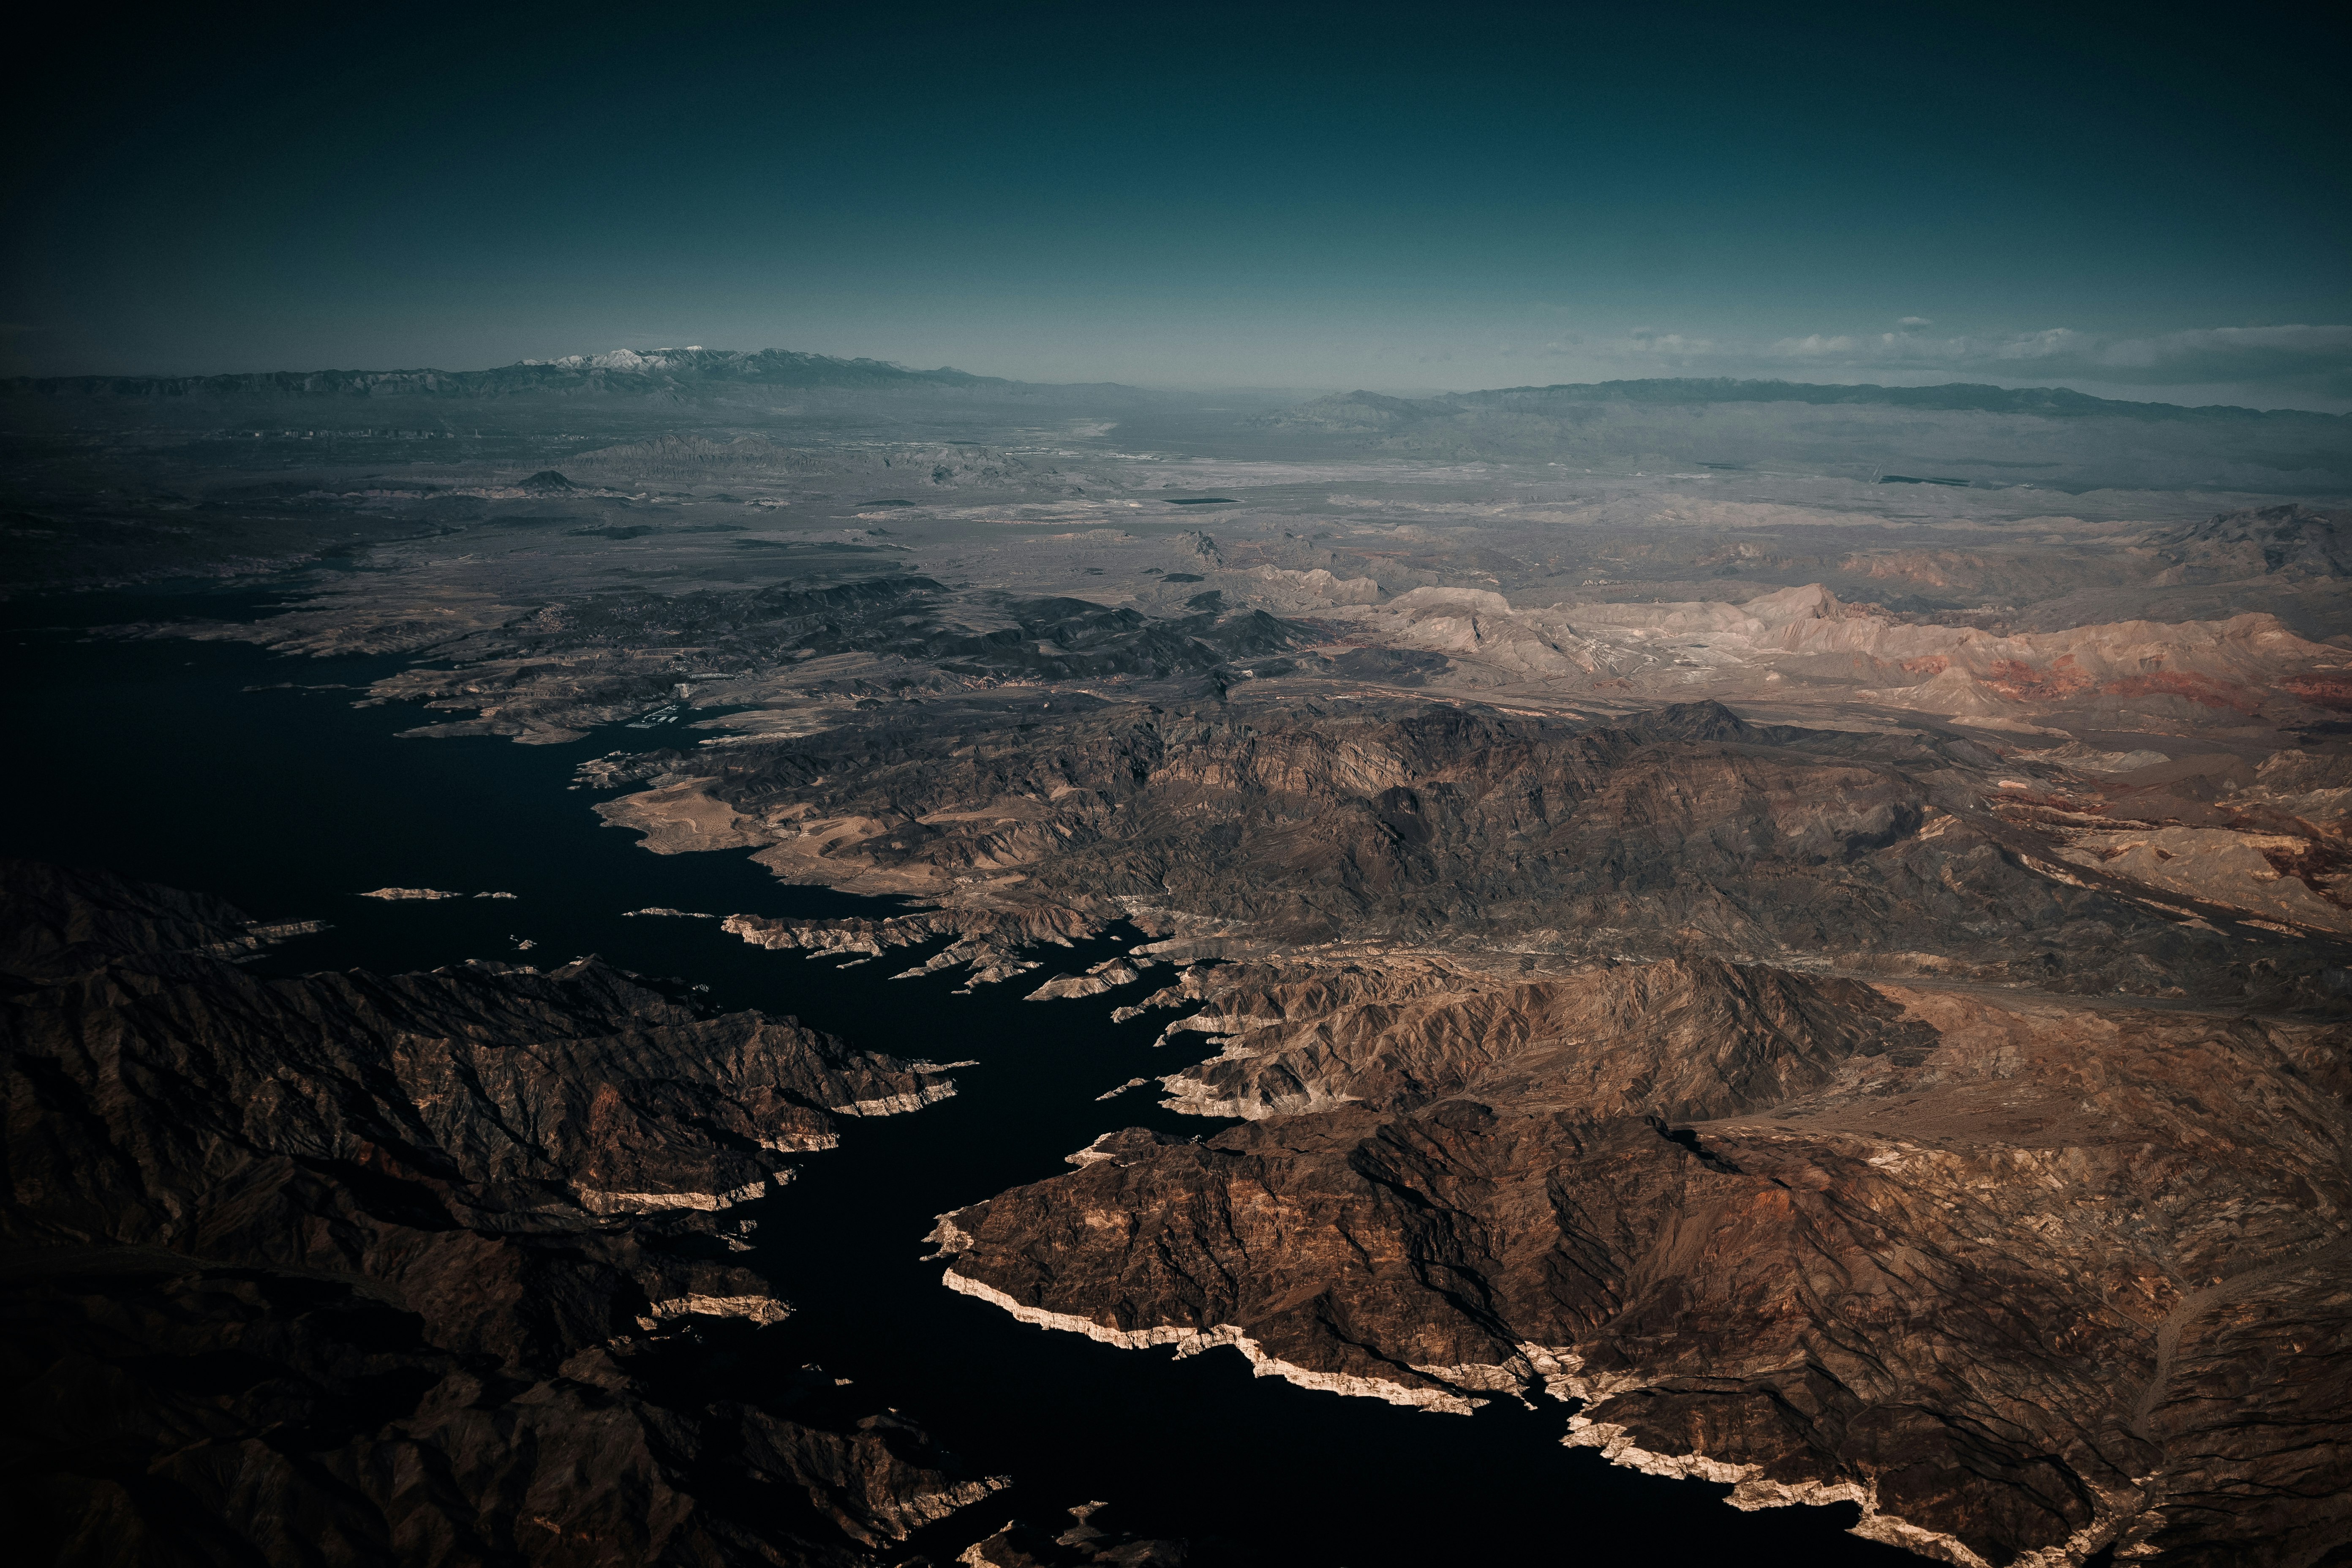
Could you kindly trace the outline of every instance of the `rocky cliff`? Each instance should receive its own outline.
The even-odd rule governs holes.
[[[1199,971],[1173,1000],[1207,1002],[1187,1023],[1223,1040],[1222,1055],[1165,1080],[1175,1109],[1244,1121],[1203,1141],[1129,1129],[1073,1156],[1080,1169],[944,1217],[949,1284],[1036,1322],[1126,1345],[1235,1346],[1266,1375],[1446,1411],[1511,1395],[1579,1400],[1568,1440],[1648,1470],[1734,1483],[1735,1506],[1854,1500],[1864,1534],[1957,1564],[2076,1564],[2110,1547],[2123,1562],[2298,1565],[2337,1561],[2352,1540],[2344,1413],[2352,1406],[2352,1037],[2343,1026],[2083,1005],[1985,988],[1874,985],[1698,959],[1607,966],[1521,983],[1432,962],[1360,966],[1297,961]]]
[[[920,935],[962,932],[979,979],[1013,973],[1004,943],[1056,939],[1045,909],[1131,920],[1162,939],[1139,956],[1205,960],[1136,1006],[1221,1043],[1219,1056],[1164,1079],[1171,1109],[1244,1123],[1201,1141],[1129,1129],[1073,1154],[1076,1171],[945,1217],[950,1284],[1035,1322],[1124,1345],[1228,1346],[1305,1385],[1454,1411],[1507,1395],[1579,1400],[1570,1439],[1640,1468],[1733,1483],[1738,1505],[1853,1500],[1872,1537],[1960,1564],[2077,1564],[2112,1548],[2123,1560],[2315,1564],[2352,1541],[2339,1429],[2351,1280],[2339,764],[2323,754],[2187,757],[2058,746],[2000,756],[1965,740],[1750,724],[1709,703],[1585,725],[1460,705],[1230,703],[1173,712],[1068,698],[989,731],[922,706],[786,742],[607,810],[622,821],[719,824],[784,876],[928,892],[938,909],[893,922],[742,922],[765,945],[881,951]]]
[[[950,1080],[757,1013],[709,1016],[588,958],[549,972],[477,964],[421,974],[259,978],[232,963],[268,938],[219,900],[18,862],[6,867],[0,1078],[7,1121],[0,1292],[11,1330],[0,1359],[12,1518],[40,1560],[139,1563],[855,1563],[1002,1484],[964,1475],[908,1421],[846,1407],[825,1377],[787,1378],[760,1399],[687,1396],[654,1371],[664,1334],[721,1317],[770,1322],[790,1311],[754,1273],[729,1263],[735,1205],[790,1176],[787,1154],[828,1146],[845,1119],[914,1109],[953,1091]]]

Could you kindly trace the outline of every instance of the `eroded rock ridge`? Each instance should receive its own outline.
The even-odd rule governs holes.
[[[1510,1395],[1581,1400],[1569,1440],[1656,1473],[1735,1483],[1735,1505],[1856,1501],[1864,1534],[1958,1564],[2074,1563],[2112,1547],[2122,1561],[2301,1564],[2326,1560],[2352,1532],[2341,1432],[2352,1331],[2346,1026],[2076,1005],[1987,987],[1899,987],[1700,959],[1609,965],[1524,982],[1435,961],[1223,964],[1192,983],[1223,1053],[1164,1080],[1175,1109],[1244,1121],[1203,1141],[1134,1129],[1100,1139],[1072,1172],[946,1216],[940,1228],[951,1285],[1035,1321],[1119,1343],[1239,1347],[1266,1375],[1446,1411]]]
[[[833,1142],[842,1118],[915,1109],[952,1091],[952,1081],[756,1012],[710,1016],[588,958],[545,973],[486,963],[392,977],[357,972],[266,980],[233,964],[267,937],[222,902],[109,878],[13,862],[5,869],[6,1191],[0,1204],[12,1519],[58,1561],[856,1563],[1003,1484],[964,1473],[910,1421],[848,1405],[825,1377],[786,1378],[767,1400],[688,1398],[644,1367],[644,1350],[666,1330],[722,1317],[770,1322],[791,1310],[757,1273],[727,1262],[735,1206],[789,1176],[787,1155]]]

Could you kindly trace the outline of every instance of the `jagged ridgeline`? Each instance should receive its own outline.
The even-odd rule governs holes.
[[[2078,1562],[2113,1545],[2186,1562],[2309,1563],[2344,1531],[2330,1426],[2346,1395],[2345,1206],[2347,952],[2341,939],[2168,888],[2065,837],[2065,814],[2011,805],[2037,771],[1962,739],[1755,725],[1710,702],[1588,725],[1409,701],[1230,702],[1174,710],[1064,696],[1051,702],[896,704],[604,807],[661,848],[745,847],[788,879],[925,893],[929,909],[881,920],[730,920],[725,929],[764,948],[877,954],[954,934],[922,970],[968,963],[976,986],[1040,967],[1024,955],[1125,919],[1161,940],[1031,993],[1054,1006],[1187,965],[1117,1020],[1169,1010],[1162,1043],[1206,1034],[1218,1053],[1160,1078],[1166,1110],[1245,1123],[1203,1138],[1124,1127],[1069,1156],[1078,1170],[948,1214],[936,1231],[952,1288],[1042,1326],[1127,1348],[1229,1349],[1303,1386],[1462,1414],[1498,1396],[1574,1398],[1568,1441],[1650,1472],[1734,1484],[1736,1505],[1857,1504],[1864,1535],[1951,1563]],[[2326,874],[2276,874],[2317,919]]]
[[[489,963],[389,977],[358,972],[267,980],[236,965],[272,939],[225,902],[100,874],[0,862],[0,930],[7,932],[0,1035],[10,1186],[0,1197],[1,1296],[11,1329],[0,1352],[11,1527],[30,1562],[692,1562],[848,1564],[992,1492],[905,1419],[855,1408],[826,1377],[786,1373],[738,1402],[683,1393],[649,1368],[645,1352],[667,1331],[728,1317],[771,1323],[791,1311],[761,1275],[724,1261],[733,1207],[790,1176],[789,1157],[836,1144],[844,1120],[918,1110],[954,1092],[953,1079],[757,1013],[713,1014],[589,959],[543,973]]]
[[[1033,1322],[1119,1345],[1238,1349],[1265,1376],[1445,1412],[1541,1392],[1581,1401],[1567,1441],[1653,1473],[1732,1483],[1735,1505],[1859,1504],[1861,1534],[1949,1563],[2075,1563],[2108,1548],[2169,1563],[2319,1563],[2347,1526],[2333,1433],[2351,1390],[2345,1246],[2328,1217],[2347,1200],[2343,1026],[2053,1006],[2011,991],[1900,988],[1704,960],[1602,966],[1528,981],[1398,959],[1349,964],[1297,960],[1194,972],[1169,996],[1224,1047],[1217,1058],[1164,1079],[1174,1109],[1244,1121],[1204,1140],[1129,1127],[1071,1156],[1079,1169],[946,1215],[938,1230],[952,1286]]]

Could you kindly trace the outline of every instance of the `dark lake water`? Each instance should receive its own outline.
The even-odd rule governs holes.
[[[479,958],[553,964],[589,952],[635,972],[707,984],[716,1002],[794,1016],[864,1047],[980,1066],[959,1070],[960,1097],[916,1114],[847,1125],[841,1149],[803,1158],[791,1185],[751,1209],[760,1249],[740,1258],[767,1272],[797,1311],[767,1330],[727,1324],[671,1352],[669,1374],[743,1397],[768,1377],[813,1361],[933,1430],[977,1472],[1010,1474],[1019,1484],[972,1516],[988,1529],[1016,1513],[1039,1522],[1089,1499],[1114,1502],[1104,1521],[1147,1533],[1227,1537],[1267,1563],[1325,1568],[1650,1561],[1892,1565],[1920,1560],[1843,1535],[1853,1507],[1741,1513],[1717,1503],[1727,1488],[1643,1477],[1559,1446],[1569,1408],[1496,1403],[1469,1417],[1420,1412],[1255,1378],[1238,1352],[1127,1352],[1031,1327],[943,1288],[920,1240],[938,1213],[1067,1169],[1062,1158],[1108,1129],[1141,1122],[1192,1135],[1217,1125],[1159,1111],[1147,1090],[1099,1104],[1095,1097],[1130,1078],[1171,1072],[1201,1053],[1150,1046],[1166,1016],[1113,1026],[1108,1010],[1165,982],[1167,969],[1106,997],[1030,1005],[1022,994],[1049,974],[1120,951],[1108,940],[1053,959],[1037,973],[959,997],[960,974],[893,981],[921,952],[852,968],[747,946],[707,921],[621,917],[643,906],[795,916],[877,910],[875,901],[778,884],[738,853],[657,858],[590,814],[601,794],[567,791],[578,763],[611,751],[692,743],[693,731],[613,730],[562,747],[393,738],[428,717],[409,707],[354,709],[352,690],[245,689],[278,684],[361,686],[401,660],[279,658],[241,645],[92,639],[79,628],[152,617],[244,618],[260,599],[205,595],[87,598],[0,606],[8,676],[0,702],[11,754],[0,853],[87,865],[226,896],[260,919],[323,918],[333,930],[289,943],[267,963],[281,973],[352,966],[391,972]],[[515,900],[384,903],[354,895],[384,885],[514,892]],[[951,1522],[930,1545],[953,1551],[972,1531]]]

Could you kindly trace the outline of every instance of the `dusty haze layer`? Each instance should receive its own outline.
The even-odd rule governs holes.
[[[1729,1483],[1738,1507],[1847,1500],[1873,1538],[1953,1563],[2321,1563],[2346,1546],[2346,1034],[2352,1005],[2352,522],[2347,421],[2005,395],[1643,384],[1438,399],[1191,397],[704,352],[448,376],[19,384],[9,395],[12,580],[29,589],[267,575],[286,601],[258,620],[157,619],[115,636],[245,639],[299,657],[369,650],[408,659],[353,700],[417,705],[415,737],[619,738],[577,783],[651,851],[749,854],[783,879],[907,899],[895,916],[726,925],[778,951],[896,952],[1070,1008],[1160,973],[1145,1006],[1221,1051],[1160,1083],[1172,1108],[1228,1123],[1195,1142],[1115,1125],[1064,1175],[946,1216],[947,1283],[1036,1322],[1121,1343],[1239,1348],[1268,1375],[1446,1411],[1517,1395],[1559,1412],[1561,1436],[1629,1465]],[[1118,927],[1151,939],[1094,973],[1051,973],[1055,948]]]

